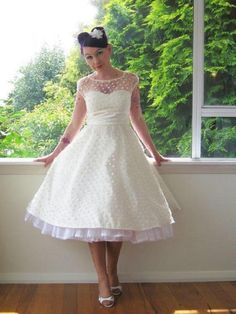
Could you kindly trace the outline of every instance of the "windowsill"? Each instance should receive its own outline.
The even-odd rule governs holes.
[[[158,167],[159,172],[163,174],[184,174],[188,173],[203,174],[214,174],[221,173],[236,174],[236,158],[229,159],[207,158],[196,159],[186,158],[170,158],[170,162],[163,163],[161,167]],[[44,167],[43,162],[34,162],[32,158],[0,158],[0,175],[44,175],[50,167]]]

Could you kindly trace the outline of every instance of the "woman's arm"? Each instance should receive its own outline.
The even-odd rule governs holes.
[[[81,128],[84,122],[86,114],[86,104],[84,99],[82,95],[78,92],[77,92],[75,100],[75,105],[71,120],[65,130],[62,136],[62,137],[66,138],[71,142],[77,133]],[[53,152],[46,156],[40,157],[41,158],[37,158],[33,161],[42,161],[46,164],[44,165],[46,166],[53,161],[56,156],[69,144],[60,140],[59,142],[53,151]]]
[[[78,92],[77,92],[75,101],[75,105],[71,120],[65,130],[61,138],[65,137],[71,142],[77,133],[81,128],[84,122],[84,121],[86,114],[86,106],[85,101],[82,95]],[[61,141],[60,141],[56,147],[55,146],[54,152],[60,151],[64,148],[66,144]]]
[[[156,161],[158,165],[160,165],[162,161],[168,161],[168,159],[163,157],[157,150],[153,142],[149,132],[148,128],[144,119],[143,116],[140,104],[140,93],[139,88],[140,87],[136,86],[133,91],[131,99],[130,117],[131,123],[138,136],[142,142],[151,154]]]

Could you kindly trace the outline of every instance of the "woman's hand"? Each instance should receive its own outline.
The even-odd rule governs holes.
[[[46,167],[55,159],[57,155],[56,154],[52,152],[53,153],[51,153],[48,155],[41,157],[39,157],[33,160],[34,161],[38,162],[42,162],[46,163],[43,165]]]
[[[171,160],[167,158],[158,153],[156,153],[153,155],[154,161],[155,159],[154,165],[155,163],[159,166],[161,166],[161,163],[164,162],[170,161]]]

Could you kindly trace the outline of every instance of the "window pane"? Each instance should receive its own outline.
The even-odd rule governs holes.
[[[205,84],[204,101],[204,105],[236,105],[236,96],[235,92],[236,88],[236,43],[235,39],[236,19],[236,14],[235,1],[231,0],[205,0],[205,12],[204,21],[205,27],[204,34],[205,38],[204,53],[204,86]]]
[[[146,55],[142,57],[144,61],[140,62],[138,72],[143,73],[139,70],[144,66],[142,81],[151,83],[149,85],[143,83],[142,94],[142,105],[145,115],[145,120],[149,127],[150,132],[157,148],[164,155],[170,157],[191,157],[191,135],[192,113],[192,67],[193,27],[193,1],[161,1],[155,2],[156,10],[156,15],[153,11],[148,19],[151,26],[148,40],[146,44],[148,53],[150,56],[148,70],[146,65],[148,64]]]
[[[236,118],[227,118],[218,117],[214,118],[203,118],[202,123],[202,157],[234,158],[236,157]]]

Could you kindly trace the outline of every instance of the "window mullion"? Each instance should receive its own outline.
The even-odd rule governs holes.
[[[203,107],[204,99],[204,0],[194,0],[194,11],[193,44],[193,95],[192,100],[193,104],[192,115],[192,158],[201,158],[201,108]]]
[[[218,106],[214,106],[210,105],[212,106],[204,106],[201,111],[201,112],[202,117],[236,117],[236,106],[222,106],[216,105]]]

